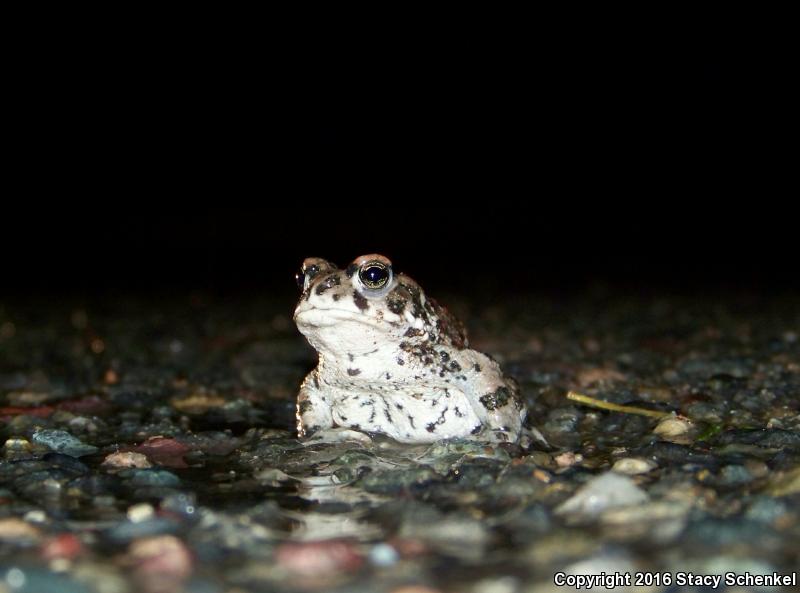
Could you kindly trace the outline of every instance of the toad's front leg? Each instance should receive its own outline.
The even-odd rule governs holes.
[[[501,442],[518,440],[526,412],[516,382],[512,379],[504,377],[497,363],[482,353],[471,351],[466,359],[470,362],[469,370],[465,373],[469,381],[469,393],[472,405],[484,425],[484,429],[493,433],[493,440]]]
[[[298,437],[306,437],[318,431],[328,429],[333,427],[332,411],[328,399],[320,390],[317,369],[308,374],[302,384],[298,395],[296,412]]]

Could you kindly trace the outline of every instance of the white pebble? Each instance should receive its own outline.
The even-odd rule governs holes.
[[[631,458],[621,458],[614,463],[612,470],[617,473],[628,475],[636,475],[646,473],[657,467],[655,463],[646,459],[630,457]]]
[[[127,516],[130,521],[134,523],[139,523],[151,519],[154,515],[154,509],[149,503],[141,503],[132,506],[127,509]]]
[[[592,479],[584,485],[570,498],[556,508],[556,514],[576,514],[591,517],[597,516],[607,509],[616,508],[645,503],[648,499],[648,495],[629,478],[613,472],[607,472]]]

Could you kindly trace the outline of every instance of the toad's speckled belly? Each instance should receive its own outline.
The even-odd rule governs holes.
[[[372,392],[348,391],[337,390],[333,395],[332,415],[336,424],[369,432],[381,432],[401,442],[434,442],[442,439],[467,436],[480,429],[482,423],[463,392],[450,388],[446,390],[439,388],[429,393],[425,386],[419,386],[427,394],[394,392],[389,395]]]

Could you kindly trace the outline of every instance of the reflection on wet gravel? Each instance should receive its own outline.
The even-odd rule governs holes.
[[[447,298],[470,328],[474,346],[493,355],[520,381],[530,412],[527,430],[520,444],[489,445],[462,440],[410,447],[377,435],[370,440],[303,444],[293,435],[295,391],[315,356],[290,323],[291,302],[247,301],[232,305],[193,297],[185,302],[88,306],[0,305],[0,412],[3,448],[0,464],[0,593],[293,591],[514,593],[552,590],[555,572],[583,574],[620,571],[789,573],[800,565],[800,310],[798,301],[699,303],[687,300],[558,302],[532,299],[480,305]],[[677,413],[666,421],[583,406],[564,397],[572,389],[601,400]]]

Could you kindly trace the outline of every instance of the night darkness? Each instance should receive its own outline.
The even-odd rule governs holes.
[[[377,40],[333,38],[297,44],[262,59],[244,41],[226,51],[149,59],[135,51],[77,73],[51,56],[46,68],[49,92],[20,97],[24,114],[11,164],[23,176],[3,208],[3,284],[8,293],[101,295],[113,291],[153,294],[196,289],[220,292],[292,289],[293,273],[305,256],[323,256],[343,265],[359,254],[380,251],[427,286],[448,290],[572,292],[599,285],[630,291],[736,289],[766,293],[797,288],[795,226],[780,180],[789,162],[780,145],[788,107],[780,68],[719,44],[655,52],[639,51],[636,46],[526,49],[514,42],[449,44],[422,49]]]

